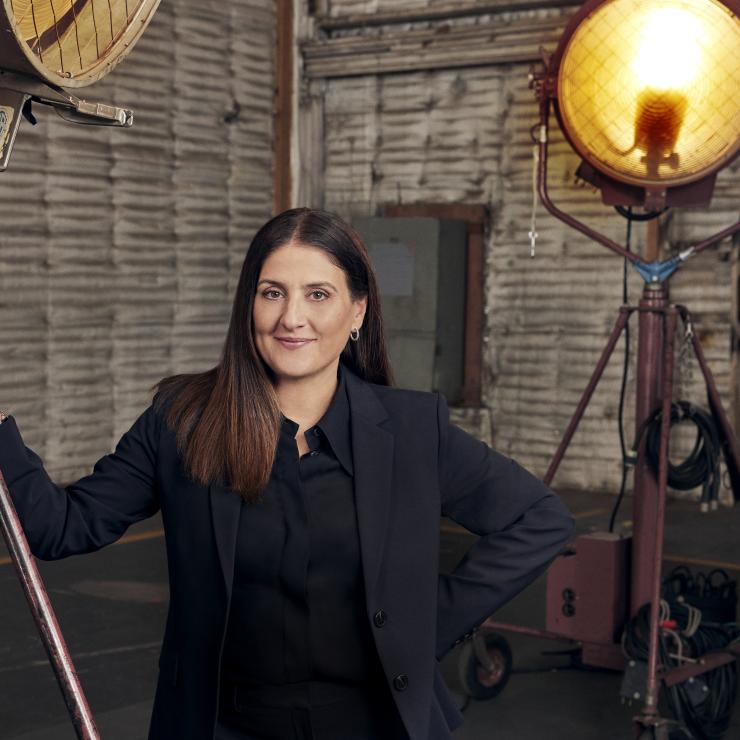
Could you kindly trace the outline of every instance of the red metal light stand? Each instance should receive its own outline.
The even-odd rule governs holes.
[[[68,711],[79,740],[100,740],[100,736],[49,599],[13,504],[4,477],[0,472],[0,527],[42,641],[62,693]]]
[[[633,516],[634,527],[629,568],[620,559],[618,542],[598,552],[602,562],[613,562],[609,577],[592,573],[582,576],[580,589],[592,589],[606,596],[601,609],[611,610],[620,594],[629,595],[629,614],[634,616],[643,604],[651,603],[647,686],[643,709],[635,719],[636,734],[651,733],[651,737],[667,736],[667,728],[672,722],[659,716],[657,706],[660,681],[671,685],[740,657],[740,649],[719,650],[702,663],[669,670],[657,665],[659,627],[658,620],[661,591],[661,573],[667,482],[670,416],[673,388],[673,341],[678,317],[686,324],[691,318],[687,307],[670,304],[668,278],[653,277],[647,282],[639,306],[621,306],[617,321],[544,478],[545,483],[550,484],[616,345],[632,314],[638,312],[638,338],[636,404],[636,430],[659,408],[661,409],[659,469],[657,478],[649,465],[643,439],[638,450],[634,481]],[[543,205],[555,217],[639,267],[649,267],[637,255],[558,208],[550,198],[547,186],[547,172],[550,105],[555,96],[551,60],[545,59],[546,73],[530,77],[540,102],[540,121],[536,129],[537,187]],[[554,639],[573,639],[582,646],[582,659],[585,664],[618,669],[625,664],[618,640],[607,639],[582,623],[566,627],[549,612],[547,630],[537,630],[488,620],[480,627]],[[692,345],[706,384],[711,412],[719,432],[735,500],[740,500],[740,459],[734,434],[726,415],[696,332],[692,332]],[[677,265],[722,240],[740,232],[739,222],[684,250],[676,261]],[[556,562],[553,567],[554,589],[562,586],[564,577],[578,578],[577,565]],[[594,545],[576,540],[576,550]],[[553,596],[550,609],[563,609]]]

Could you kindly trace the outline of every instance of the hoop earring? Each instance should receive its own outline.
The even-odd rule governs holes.
[[[360,333],[358,328],[353,327],[350,333],[350,339],[355,342],[359,340]]]

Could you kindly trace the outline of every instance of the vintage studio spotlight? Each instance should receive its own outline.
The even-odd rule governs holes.
[[[133,119],[131,111],[113,106],[87,102],[68,92],[65,88],[79,88],[92,84],[106,75],[127,55],[146,27],[159,4],[159,0],[0,0],[0,171],[6,169],[20,122],[24,116],[33,121],[32,102],[52,106],[63,118],[76,123],[130,127]],[[97,740],[99,734],[42,581],[11,500],[5,480],[0,472],[0,527],[51,664],[59,684],[77,736],[83,740]]]
[[[621,669],[627,664],[619,641],[625,625],[649,603],[645,643],[649,643],[639,695],[643,707],[634,724],[641,737],[667,738],[675,722],[660,716],[657,704],[659,687],[677,687],[739,657],[739,643],[720,648],[700,661],[685,660],[678,668],[659,659],[665,622],[659,622],[665,503],[669,464],[668,449],[673,397],[673,342],[678,319],[684,324],[685,340],[693,349],[706,382],[711,417],[729,474],[735,501],[740,500],[740,466],[736,441],[687,308],[669,303],[669,277],[693,256],[740,231],[739,221],[662,261],[656,253],[641,257],[557,207],[549,197],[547,181],[550,113],[552,109],[567,140],[583,160],[577,175],[600,190],[603,202],[633,220],[654,220],[670,207],[708,207],[718,172],[740,153],[740,0],[588,0],[570,20],[557,48],[530,77],[539,102],[540,121],[533,129],[537,192],[549,213],[629,261],[645,282],[640,306],[622,305],[614,329],[544,479],[550,484],[615,346],[633,313],[638,313],[636,401],[636,451],[634,458],[633,536],[625,538],[610,531],[577,538],[571,553],[555,561],[548,575],[547,630],[536,630],[487,620],[461,658],[461,675],[474,696],[493,695],[504,679],[511,652],[494,629],[577,641],[583,664]],[[644,430],[650,420],[655,422],[658,453],[650,462]],[[534,223],[529,235],[533,250],[537,237]]]
[[[0,171],[6,169],[19,124],[24,114],[30,118],[30,104],[34,102],[53,106],[62,117],[74,122],[103,125],[130,126],[132,122],[132,111],[113,106],[87,102],[68,92],[65,88],[77,89],[98,81],[113,69],[131,50],[151,19],[160,0],[0,0]]]

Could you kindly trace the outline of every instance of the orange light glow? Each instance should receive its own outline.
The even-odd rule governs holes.
[[[648,88],[664,90],[685,88],[694,82],[701,66],[703,39],[706,44],[706,30],[702,22],[697,22],[692,14],[683,9],[662,7],[653,9],[646,15],[636,48],[636,54],[631,67],[636,77]]]
[[[562,122],[577,151],[596,168],[621,181],[639,185],[677,185],[701,179],[719,161],[733,156],[740,146],[740,20],[717,0],[612,0],[601,5],[582,20],[568,41],[559,68],[557,96]]]

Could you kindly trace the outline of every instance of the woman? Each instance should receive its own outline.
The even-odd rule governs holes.
[[[438,395],[392,388],[375,278],[364,246],[353,230],[331,213],[297,208],[271,219],[255,236],[243,264],[221,361],[212,371],[163,379],[151,405],[89,476],[62,490],[50,482],[37,455],[25,448],[12,417],[0,425],[0,463],[34,553],[45,560],[95,550],[118,539],[130,524],[162,510],[168,558],[171,600],[160,660],[160,671],[149,740],[299,740],[443,740],[461,721],[435,662],[495,610],[540,574],[572,533],[572,520],[556,496],[526,471],[449,423],[446,401]],[[437,571],[440,512],[481,536],[452,574],[439,576]]]

